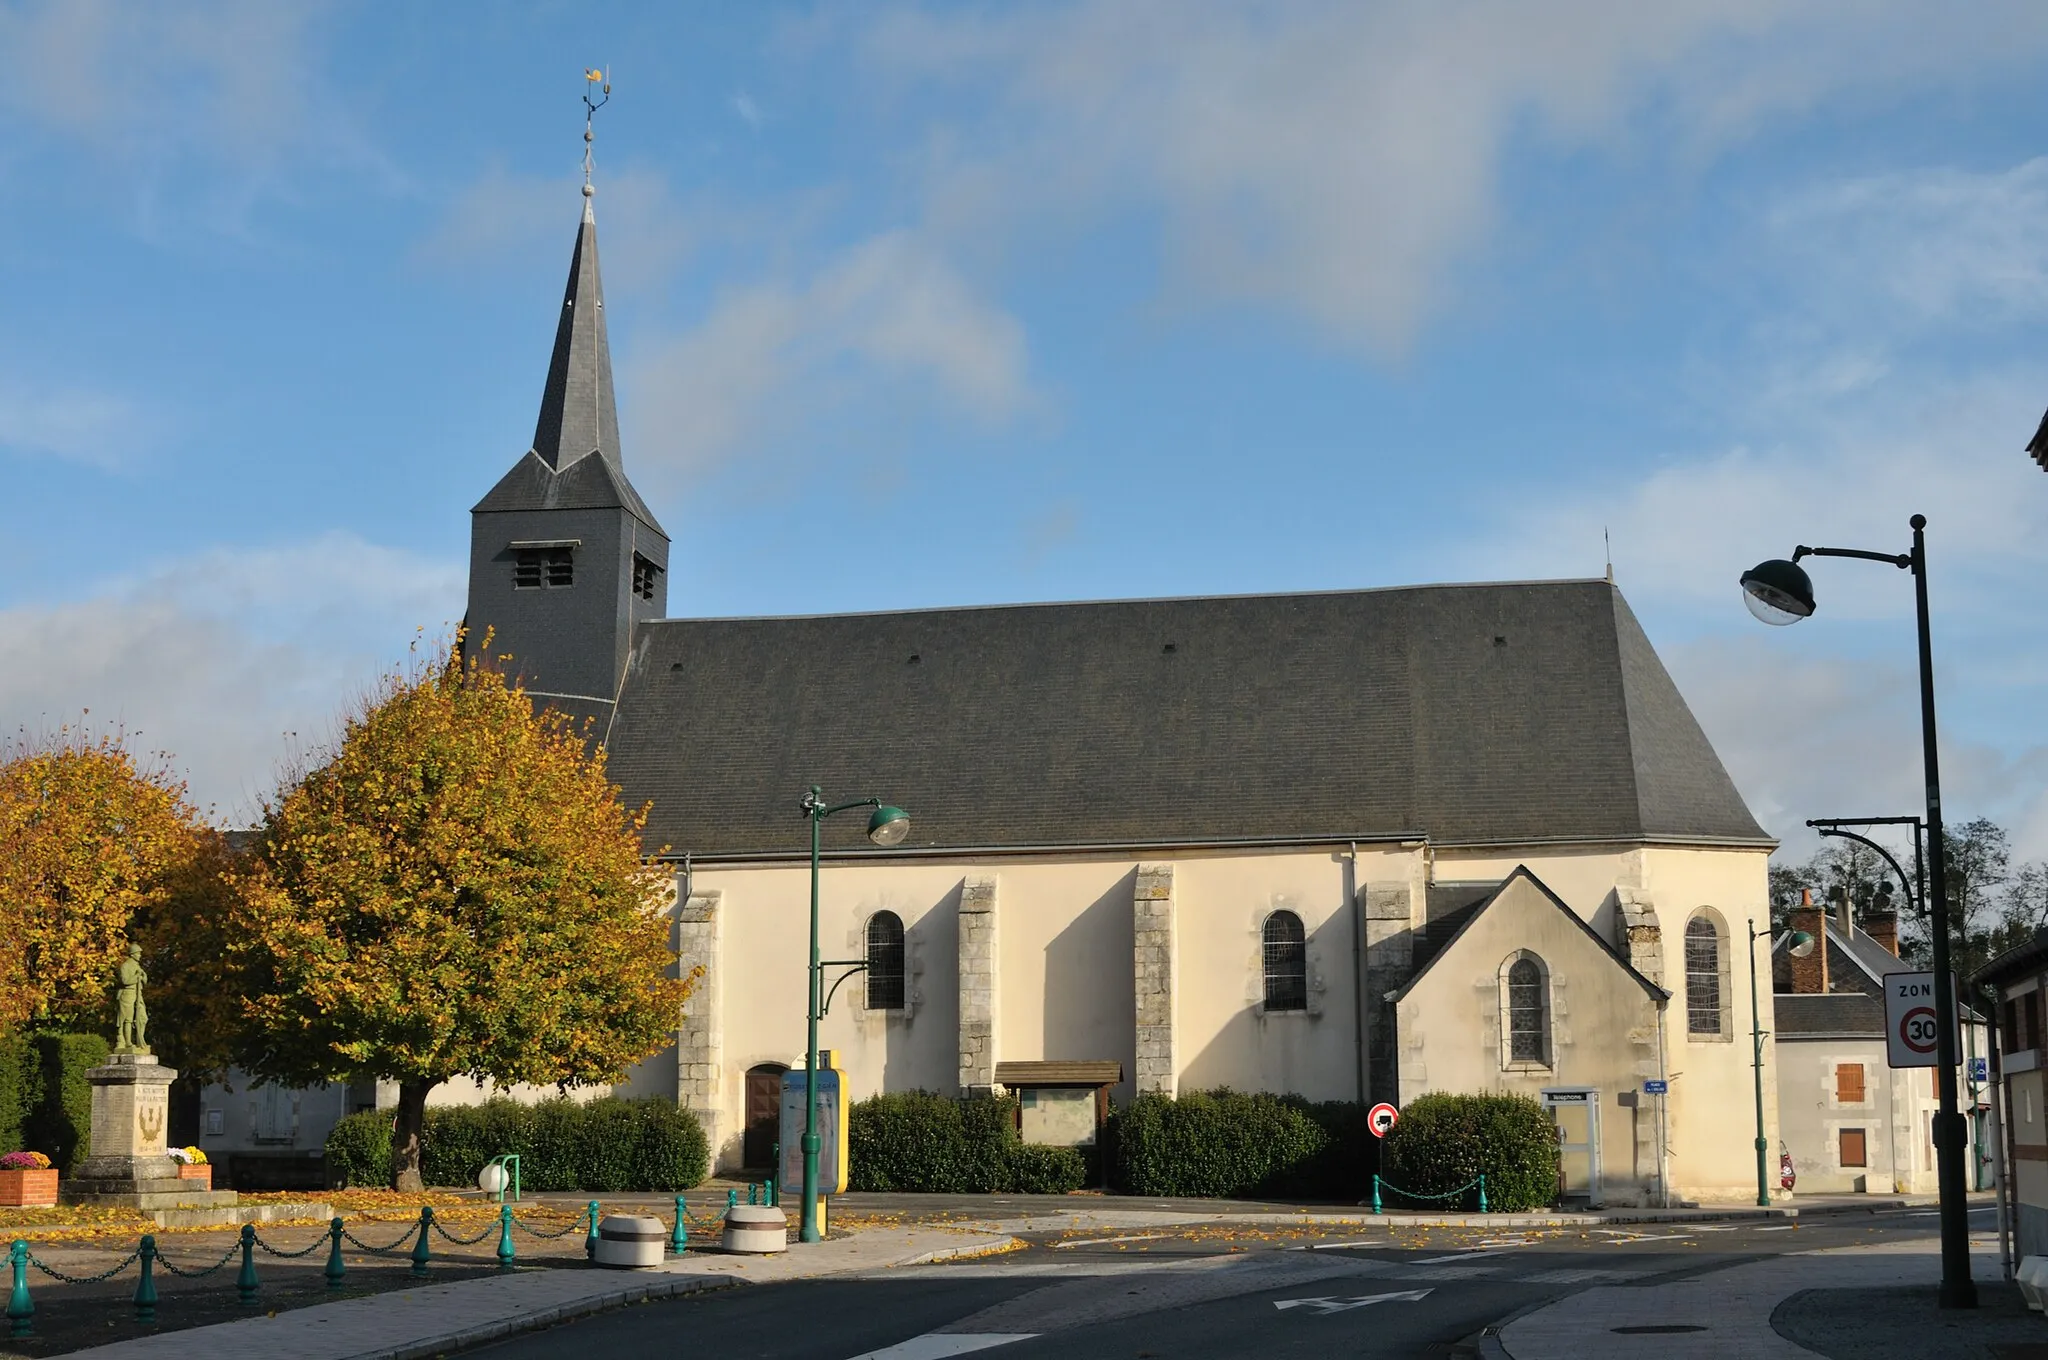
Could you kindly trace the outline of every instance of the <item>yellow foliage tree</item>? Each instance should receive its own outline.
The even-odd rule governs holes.
[[[628,1066],[667,1045],[696,975],[678,979],[664,911],[670,880],[642,854],[643,815],[624,810],[603,761],[563,717],[542,710],[494,669],[457,658],[390,678],[349,719],[334,751],[268,808],[252,865],[239,884],[234,919],[222,938],[242,1014],[240,1062],[261,1078],[295,1083],[380,1078],[400,1083],[392,1162],[397,1189],[418,1189],[423,1108],[432,1088],[457,1077],[561,1085],[618,1081]]]
[[[204,894],[202,865],[223,852],[218,838],[187,800],[185,786],[162,767],[141,769],[116,735],[94,736],[68,729],[47,741],[19,743],[0,764],[0,901],[9,917],[0,954],[0,1028],[32,1023],[70,1022],[105,1031],[110,1024],[111,975],[133,930],[148,922],[167,920],[171,905]]]

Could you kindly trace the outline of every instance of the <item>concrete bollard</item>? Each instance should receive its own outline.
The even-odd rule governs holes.
[[[734,1205],[726,1211],[723,1244],[725,1251],[739,1253],[776,1253],[786,1250],[788,1243],[788,1222],[784,1211],[777,1207],[766,1205]]]

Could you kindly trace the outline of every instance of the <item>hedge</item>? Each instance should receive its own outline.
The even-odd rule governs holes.
[[[1558,1191],[1557,1144],[1553,1117],[1536,1101],[1526,1096],[1506,1094],[1461,1095],[1435,1092],[1408,1102],[1398,1123],[1385,1139],[1383,1174],[1399,1189],[1425,1194],[1444,1195],[1485,1173],[1489,1208],[1496,1212],[1520,1212],[1555,1203]]]
[[[111,1046],[99,1035],[63,1033],[0,1033],[0,1152],[27,1149],[45,1153],[66,1177],[90,1154],[91,1089],[85,1075],[88,1070],[105,1062]]]
[[[881,1094],[856,1103],[849,1108],[850,1186],[855,1190],[942,1193],[1011,1193],[1064,1194],[1086,1184],[1087,1165],[1080,1149],[1023,1144],[1017,1132],[1015,1099],[1008,1097],[978,1096],[954,1099],[920,1091]]]
[[[1115,1115],[1115,1184],[1124,1193],[1166,1197],[1228,1197],[1318,1192],[1315,1180],[1335,1178],[1326,1158],[1334,1139],[1302,1099],[1220,1089],[1188,1092],[1175,1098],[1156,1093],[1143,1094]]]
[[[472,1186],[485,1163],[505,1152],[519,1155],[522,1191],[680,1191],[703,1181],[710,1161],[707,1140],[695,1115],[660,1097],[629,1099],[608,1097],[584,1104],[559,1097],[531,1105],[500,1097],[475,1106],[431,1106],[424,1115],[422,1176],[427,1185]],[[325,1143],[328,1179],[337,1186],[388,1186],[391,1178],[391,1111],[366,1111],[339,1120]]]

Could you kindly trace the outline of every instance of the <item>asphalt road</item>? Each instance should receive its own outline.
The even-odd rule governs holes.
[[[1214,1226],[1033,1235],[1027,1249],[981,1260],[725,1291],[599,1315],[473,1351],[492,1360],[535,1360],[567,1354],[714,1355],[742,1360],[926,1360],[1000,1346],[1002,1360],[1140,1360],[1147,1357],[1329,1356],[1450,1357],[1460,1341],[1514,1314],[1594,1285],[1657,1282],[1783,1253],[1935,1234],[1932,1210],[1894,1210],[1805,1220],[1504,1232],[1479,1230],[1327,1231]],[[1989,1209],[1973,1214],[1973,1229],[1990,1230]]]

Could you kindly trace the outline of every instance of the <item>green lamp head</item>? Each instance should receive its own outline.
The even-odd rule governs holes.
[[[1788,955],[1795,958],[1804,958],[1810,955],[1816,947],[1815,937],[1807,932],[1794,930],[1787,936]]]
[[[910,828],[910,819],[904,811],[892,806],[883,805],[877,807],[870,818],[867,834],[872,844],[885,847],[894,846],[905,840]]]

